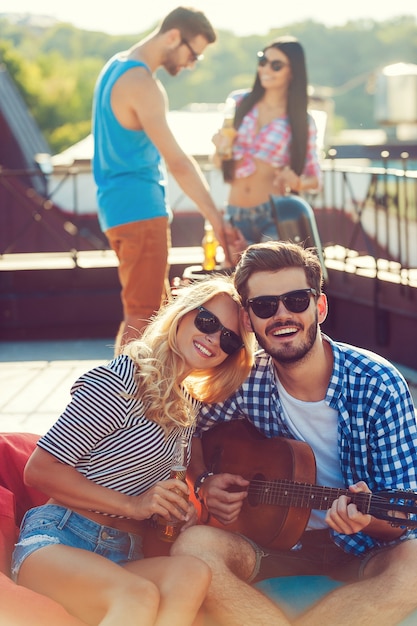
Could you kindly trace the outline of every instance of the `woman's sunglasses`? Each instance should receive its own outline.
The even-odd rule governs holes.
[[[212,313],[204,307],[198,307],[196,316],[194,322],[195,327],[201,332],[208,335],[221,331],[220,338],[220,347],[226,354],[231,355],[235,352],[243,347],[242,339],[236,333],[222,325],[218,318]]]
[[[269,60],[262,51],[257,53],[258,59],[258,66],[263,67],[264,67],[268,64],[269,64],[272,70],[272,71],[277,72],[281,71],[284,67],[288,65],[288,63],[278,60]]]
[[[282,301],[287,310],[294,313],[300,313],[306,311],[310,303],[310,295],[317,296],[317,291],[311,287],[307,289],[304,289],[288,292],[279,296],[271,295],[260,296],[248,300],[247,303],[257,317],[263,319],[271,318],[278,310],[280,301]]]

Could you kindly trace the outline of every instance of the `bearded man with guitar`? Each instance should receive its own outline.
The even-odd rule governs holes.
[[[395,367],[377,354],[332,340],[320,331],[327,314],[327,300],[322,291],[322,269],[315,251],[289,242],[275,241],[248,246],[235,271],[235,284],[241,296],[247,326],[253,330],[261,348],[248,378],[232,397],[221,404],[202,406],[189,474],[201,503],[203,524],[184,531],[171,550],[175,554],[192,554],[208,562],[213,576],[205,607],[214,624],[228,626],[282,626],[290,623],[280,608],[249,583],[271,577],[322,574],[347,583],[332,592],[295,620],[298,626],[395,626],[417,608],[417,505],[417,429],[415,408],[405,380]]]

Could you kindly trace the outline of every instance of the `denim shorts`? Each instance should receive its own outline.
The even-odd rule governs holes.
[[[248,208],[244,208],[233,205],[227,205],[225,211],[225,219],[239,229],[242,233],[249,245],[254,243],[258,243],[269,240],[278,240],[278,235],[275,222],[273,218],[270,202],[268,201],[261,204]]]
[[[265,579],[279,577],[305,575],[323,575],[342,582],[353,582],[363,579],[365,566],[377,554],[392,549],[393,546],[379,546],[359,556],[347,553],[334,543],[328,530],[314,530],[304,532],[299,542],[291,550],[274,550],[259,546],[245,536],[245,538],[254,548],[256,555],[256,562],[254,570],[248,582],[258,582]]]
[[[59,544],[91,551],[119,564],[144,558],[142,546],[142,536],[130,533],[99,524],[62,506],[46,504],[29,510],[23,518],[19,537],[12,556],[12,577],[15,582],[21,566],[26,557],[42,547]]]

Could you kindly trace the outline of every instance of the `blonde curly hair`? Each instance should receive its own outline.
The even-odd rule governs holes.
[[[136,364],[137,398],[143,403],[147,418],[158,423],[168,431],[176,425],[183,427],[192,424],[198,410],[198,403],[193,400],[210,403],[223,401],[233,393],[246,378],[252,365],[255,343],[253,334],[245,329],[242,317],[239,313],[239,330],[243,344],[242,348],[226,358],[222,363],[215,367],[194,371],[183,379],[186,365],[177,345],[177,330],[180,322],[185,315],[203,305],[216,296],[222,294],[229,295],[237,306],[241,306],[239,296],[230,277],[219,275],[212,275],[204,279],[179,289],[177,295],[169,303],[162,307],[146,327],[140,339],[132,341],[123,350]]]

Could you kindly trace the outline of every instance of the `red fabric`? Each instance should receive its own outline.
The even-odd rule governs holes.
[[[87,626],[84,622],[72,616],[59,604],[47,597],[14,583],[9,577],[11,556],[18,533],[18,527],[26,510],[44,503],[48,497],[36,490],[25,486],[23,482],[23,470],[28,458],[36,446],[39,435],[24,433],[0,433],[0,625],[9,626],[64,626]]]
[[[40,435],[28,433],[0,433],[0,485],[6,488],[15,495],[16,507],[16,522],[19,527],[24,513],[30,508],[42,504],[46,501],[47,497],[38,491],[24,485],[23,478],[23,470],[30,455],[35,448]]]
[[[17,529],[15,521],[15,499],[13,493],[3,487],[0,486],[0,571],[9,575],[11,556],[17,533]]]

